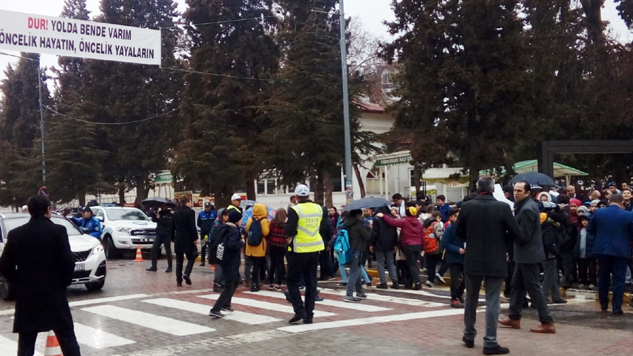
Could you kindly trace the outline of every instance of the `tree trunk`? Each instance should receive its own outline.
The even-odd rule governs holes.
[[[86,194],[85,190],[78,190],[77,193],[77,197],[80,206],[85,206],[86,204]]]
[[[330,171],[324,170],[323,175],[323,186],[324,192],[325,206],[330,207],[334,206],[333,203],[333,191],[332,174]]]
[[[468,115],[468,135],[467,139],[469,148],[467,165],[469,170],[469,178],[470,190],[471,192],[475,190],[477,186],[477,182],[479,179],[479,169],[480,163],[478,159],[478,152],[477,150],[479,146],[478,143],[476,117],[476,112],[472,108]]]
[[[229,205],[231,201],[230,200],[232,194],[231,189],[226,188],[221,188],[215,189],[213,190],[213,194],[215,202],[216,209],[224,208],[228,206]]]
[[[145,182],[142,176],[139,176],[135,178],[136,182],[136,186],[137,200],[138,204],[142,204],[140,203],[147,198],[146,193],[146,189]]]
[[[246,187],[246,191],[247,199],[250,200],[256,201],[256,190],[255,179],[247,179],[245,186]]]
[[[364,198],[366,195],[366,193],[363,180],[359,169],[358,164],[354,164],[353,167],[358,183],[360,192],[361,198]]]
[[[320,171],[314,179],[314,188],[315,200],[314,198],[315,203],[320,204],[318,205],[323,205],[324,201],[323,180],[323,175]]]
[[[121,183],[118,188],[119,202],[122,206],[123,205],[126,203],[125,198],[125,188],[123,184]]]

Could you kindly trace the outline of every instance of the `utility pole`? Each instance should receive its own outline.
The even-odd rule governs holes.
[[[342,69],[343,102],[344,112],[344,124],[345,146],[345,181],[346,201],[348,205],[354,199],[353,182],[352,160],[351,133],[349,107],[348,80],[347,52],[346,45],[346,23],[344,11],[344,0],[339,0],[340,32],[341,65]]]
[[[41,68],[40,64],[41,60],[41,54],[38,58],[37,68],[38,80],[39,102],[40,120],[41,142],[41,148],[42,170],[42,182],[45,183],[46,181],[46,175],[45,154],[45,147],[44,138],[45,134],[44,127],[43,108],[42,95],[42,91]]]

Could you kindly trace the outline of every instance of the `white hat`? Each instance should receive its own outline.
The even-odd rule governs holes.
[[[236,200],[240,200],[242,199],[240,195],[236,194],[233,194],[231,198],[231,201]]]
[[[309,188],[305,185],[301,184],[297,186],[295,190],[295,195],[302,197],[308,197],[310,193]]]

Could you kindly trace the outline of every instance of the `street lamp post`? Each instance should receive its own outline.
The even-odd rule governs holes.
[[[345,151],[345,180],[346,202],[349,204],[353,199],[353,186],[351,140],[351,133],[349,107],[348,80],[347,51],[346,44],[346,23],[344,11],[344,0],[340,0],[339,3],[340,27],[340,43],[341,57],[343,97],[344,121]]]

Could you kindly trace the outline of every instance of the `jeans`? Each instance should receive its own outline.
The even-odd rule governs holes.
[[[427,281],[434,283],[436,274],[436,268],[438,263],[441,262],[441,255],[439,254],[428,254],[427,256],[426,254],[427,264]]]
[[[80,349],[74,331],[74,327],[72,324],[67,328],[53,330],[57,338],[62,352],[64,356],[81,356]],[[37,332],[19,332],[18,351],[17,356],[30,356],[34,355]]]
[[[386,284],[385,266],[385,262],[387,263],[387,267],[389,272],[390,279],[394,284],[398,284],[398,280],[397,276],[396,267],[394,261],[394,251],[385,251],[375,250],[375,252],[377,263],[377,267],[381,284]]]
[[[230,281],[225,281],[225,286],[217,300],[211,310],[213,312],[220,312],[222,308],[227,308],[231,307],[231,301],[240,281],[232,280]]]
[[[591,285],[592,284],[596,284],[597,267],[595,258],[577,258],[578,267],[579,283]]]
[[[187,264],[184,271],[184,275],[188,276],[191,274],[196,258],[198,255],[197,249],[185,252],[176,252],[176,275],[177,281],[182,282],[183,270],[184,256],[188,257],[187,258]]]
[[[515,269],[512,281],[512,288],[511,297],[509,318],[513,320],[521,320],[521,314],[525,299],[526,291],[529,295],[532,303],[536,305],[541,324],[548,324],[553,323],[553,318],[551,317],[547,303],[539,281],[540,273],[540,263],[530,264],[516,263]]]
[[[460,298],[463,296],[465,287],[464,268],[464,264],[452,264],[449,265],[451,280],[451,300],[455,300]]]
[[[215,266],[214,275],[214,284],[219,287],[223,285],[223,278],[222,267],[220,264],[216,264]]]
[[[275,285],[276,284],[282,284],[282,281],[285,277],[285,267],[284,263],[285,251],[286,249],[282,246],[269,246],[270,266],[269,274],[269,278],[272,284],[276,281]]]
[[[545,260],[542,264],[544,271],[544,278],[542,288],[543,295],[547,298],[550,291],[552,295],[552,301],[557,301],[562,300],[560,293],[560,285],[558,275],[557,263],[556,259]]]
[[[370,280],[365,268],[362,265],[361,268],[361,272],[362,282],[364,283],[368,283],[371,281]],[[344,266],[343,265],[341,269],[340,267],[340,271],[343,284],[344,283],[348,283],[348,280],[347,273]]]
[[[612,302],[613,311],[618,311],[622,309],[625,284],[625,279],[627,267],[629,263],[629,259],[621,257],[603,255],[598,257],[599,267],[600,267],[599,290],[599,300],[602,308],[605,309],[608,307],[609,299],[609,289],[611,278],[612,280],[613,297]]]
[[[421,284],[420,280],[418,263],[417,265],[418,257],[421,252],[421,245],[411,245],[403,247],[403,251],[406,257],[408,267],[411,279],[411,282],[415,285]]]
[[[352,297],[355,289],[357,294],[363,294],[362,286],[361,275],[361,270],[365,268],[362,267],[362,252],[358,250],[352,250],[353,258],[350,264],[350,273],[347,285],[347,296]]]
[[[504,280],[502,277],[493,277],[473,276],[465,275],[467,292],[465,301],[464,322],[465,326],[464,333],[464,338],[470,341],[474,341],[477,334],[475,327],[478,302],[482,282],[485,280],[486,304],[486,313],[485,317],[486,323],[486,334],[484,338],[484,347],[488,348],[498,346],[497,337],[497,328],[498,318],[500,311],[500,296],[501,290]]]
[[[157,260],[160,253],[160,249],[161,245],[164,245],[167,256],[168,269],[172,269],[172,261],[171,240],[169,235],[157,235],[152,246],[152,263],[151,267],[156,269],[157,265]]]
[[[251,286],[259,287],[260,283],[260,273],[261,269],[265,269],[266,267],[266,258],[264,257],[249,257],[251,258],[253,267],[251,277]]]
[[[319,261],[319,252],[301,253],[289,252],[287,256],[288,260],[287,285],[288,289],[288,297],[292,304],[295,314],[307,318],[312,318],[313,316],[316,295],[317,281],[317,268]],[[305,284],[305,303],[302,301],[299,289],[300,283],[300,276],[303,276]]]

